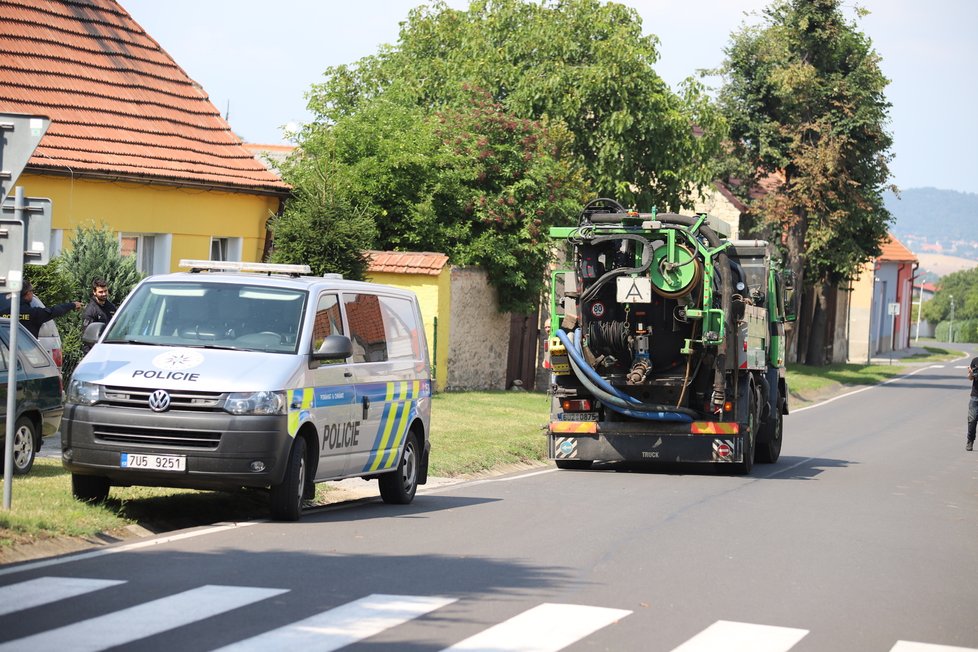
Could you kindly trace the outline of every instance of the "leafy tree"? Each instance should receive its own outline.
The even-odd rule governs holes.
[[[26,271],[34,286],[36,294],[48,305],[74,300],[86,303],[91,297],[91,281],[96,278],[104,278],[108,284],[111,300],[119,305],[142,278],[133,257],[121,255],[116,235],[105,225],[86,224],[78,227],[74,235],[71,248],[56,257],[46,266],[28,266]],[[62,341],[63,363],[63,375],[68,378],[82,356],[81,341],[81,312],[71,312],[58,319],[58,328]]]
[[[360,250],[373,248],[446,252],[456,265],[478,265],[486,269],[504,311],[526,311],[536,304],[551,251],[546,230],[576,211],[584,197],[580,168],[570,150],[571,136],[561,126],[513,117],[483,91],[469,88],[467,106],[425,114],[420,108],[396,102],[396,93],[386,94],[362,105],[356,113],[340,117],[336,124],[307,126],[299,154],[282,167],[285,178],[297,188],[297,198],[272,228],[275,238],[274,261],[322,261],[321,267],[332,271],[363,270]],[[343,207],[329,224],[315,224],[317,207],[330,203]],[[336,268],[353,257],[344,270]]]
[[[476,0],[465,11],[451,10],[442,1],[412,10],[402,27],[397,45],[350,65],[326,69],[326,81],[311,88],[309,107],[323,125],[354,114],[379,97],[393,94],[430,114],[448,107],[463,108],[469,104],[469,87],[485,89],[504,111],[518,118],[545,119],[551,124],[562,122],[572,135],[572,150],[586,166],[586,190],[647,209],[654,205],[676,209],[689,204],[693,190],[713,180],[712,159],[724,135],[724,125],[699,84],[689,79],[678,96],[652,70],[658,58],[656,37],[643,35],[639,14],[623,5],[590,0],[528,2],[524,0]]]
[[[890,218],[882,197],[888,177],[892,138],[886,129],[890,105],[883,94],[888,81],[880,70],[880,60],[869,39],[841,14],[840,0],[777,0],[764,11],[764,27],[746,27],[732,36],[724,66],[725,83],[719,99],[731,129],[732,157],[747,164],[739,168],[753,170],[751,182],[762,176],[781,178],[781,186],[753,206],[760,219],[756,230],[783,241],[796,276],[805,283],[808,320],[799,320],[795,344],[798,358],[809,364],[824,365],[827,330],[827,297],[832,286],[852,277],[863,263],[880,254]]]

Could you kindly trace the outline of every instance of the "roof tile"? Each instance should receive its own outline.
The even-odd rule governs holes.
[[[289,188],[242,144],[204,92],[115,0],[0,0],[0,111],[48,116],[52,123],[28,164],[31,169],[109,176],[130,176],[176,184],[207,185],[261,193],[284,194]]]
[[[368,271],[376,273],[395,273],[429,275],[434,276],[439,275],[448,262],[448,256],[442,253],[418,252],[366,251],[369,260]]]

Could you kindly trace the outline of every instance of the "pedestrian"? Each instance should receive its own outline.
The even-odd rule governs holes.
[[[968,421],[966,450],[972,452],[976,435],[976,426],[978,426],[978,356],[971,361],[968,372],[968,377],[972,382],[968,413]]]
[[[102,278],[95,278],[92,282],[92,297],[85,309],[82,319],[82,333],[84,333],[88,326],[92,323],[98,322],[105,324],[109,322],[116,311],[116,307],[108,298],[109,294],[108,291],[107,282]],[[83,353],[87,353],[90,349],[92,345],[83,343]]]
[[[37,307],[31,306],[31,301],[34,297],[32,283],[28,280],[24,280],[21,293],[20,314],[20,322],[34,337],[38,339],[41,326],[46,322],[61,316],[73,310],[80,310],[83,304],[79,301],[70,301],[50,307]],[[10,319],[12,311],[11,294],[4,297],[3,303],[0,307],[0,317]]]

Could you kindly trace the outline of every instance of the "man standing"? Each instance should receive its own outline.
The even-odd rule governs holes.
[[[35,307],[30,305],[34,296],[31,281],[24,279],[21,293],[20,314],[20,322],[34,337],[38,339],[41,326],[46,322],[66,314],[72,310],[78,310],[82,308],[82,303],[78,301],[70,301],[50,307]],[[0,317],[10,319],[12,310],[10,295],[6,295],[0,307]]]
[[[116,306],[108,300],[108,290],[106,281],[101,278],[95,278],[92,282],[92,297],[85,309],[82,319],[82,334],[86,329],[92,322],[108,323],[116,311]],[[91,346],[83,343],[83,353],[87,354]]]
[[[972,452],[976,435],[976,426],[978,426],[978,356],[971,361],[968,372],[968,377],[972,382],[972,386],[969,404],[966,450]]]

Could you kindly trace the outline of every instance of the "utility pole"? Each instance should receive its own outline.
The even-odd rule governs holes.
[[[950,313],[949,336],[949,342],[952,343],[954,342],[954,334],[953,330],[954,316],[955,306],[954,299],[953,295],[949,295],[950,297]]]

